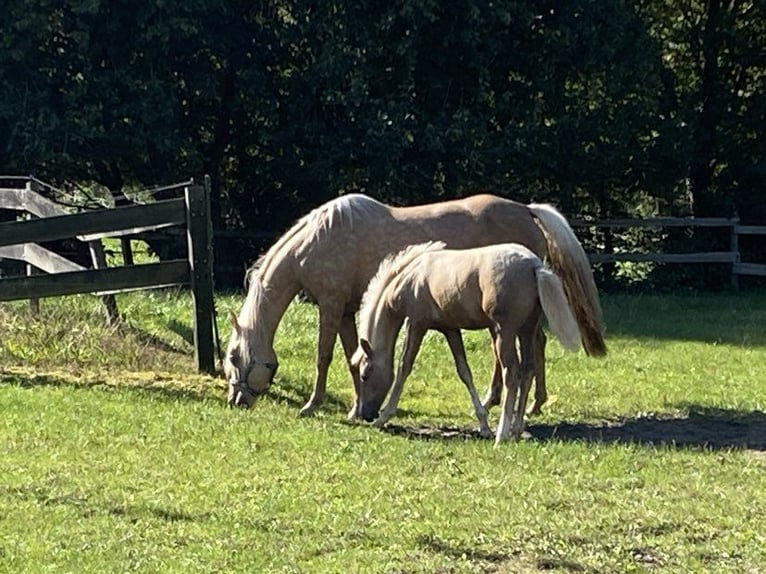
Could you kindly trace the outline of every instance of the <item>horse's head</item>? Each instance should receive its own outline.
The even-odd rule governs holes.
[[[224,371],[229,386],[228,397],[228,405],[245,408],[249,408],[259,396],[267,392],[274,378],[278,365],[275,352],[271,346],[267,349],[253,349],[252,344],[252,330],[239,324],[237,317],[232,312],[230,317],[233,328],[224,362]]]
[[[359,346],[352,358],[351,363],[353,368],[358,369],[360,382],[358,409],[359,416],[367,421],[371,421],[378,417],[380,408],[393,383],[393,371],[391,366],[380,353],[375,353],[366,339],[360,339]]]

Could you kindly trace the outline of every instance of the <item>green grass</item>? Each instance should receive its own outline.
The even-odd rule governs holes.
[[[317,416],[301,420],[296,413],[311,392],[317,311],[306,304],[292,304],[278,331],[276,344],[281,366],[273,392],[249,411],[226,410],[224,381],[193,373],[190,300],[184,293],[164,292],[118,296],[127,325],[117,331],[103,326],[97,299],[85,296],[42,301],[42,316],[31,317],[24,302],[0,306],[0,571],[13,572],[563,572],[762,572],[766,565],[766,293],[664,297],[614,296],[604,298],[610,353],[603,361],[563,352],[555,341],[548,348],[548,386],[552,399],[542,416],[528,420],[532,439],[494,449],[492,440],[478,439],[468,396],[455,374],[446,344],[438,335],[429,335],[388,431],[344,422],[352,392],[339,348],[329,376],[329,397]],[[493,366],[486,333],[467,334],[468,357],[481,393]],[[220,297],[218,311],[239,307],[239,298]],[[229,336],[223,312],[218,320],[223,338]]]

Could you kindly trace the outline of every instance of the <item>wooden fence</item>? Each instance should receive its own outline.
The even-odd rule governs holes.
[[[95,293],[106,297],[124,291],[180,285],[190,285],[193,298],[195,358],[199,371],[213,373],[215,368],[212,241],[209,179],[205,178],[205,185],[197,185],[192,181],[178,185],[183,188],[183,197],[146,204],[70,213],[57,204],[37,193],[38,183],[31,178],[24,178],[23,187],[0,188],[0,208],[32,213],[36,218],[0,223],[0,257],[20,260],[46,273],[0,279],[0,301],[28,299],[86,293]],[[188,251],[187,258],[135,265],[107,267],[100,240],[107,237],[127,238],[145,231],[169,226],[185,226]],[[88,269],[42,247],[38,243],[74,238],[89,243],[95,269]],[[22,178],[2,178],[6,181],[18,181]]]
[[[729,228],[729,251],[694,252],[688,253],[629,253],[625,252],[613,253],[589,253],[589,259],[594,263],[632,262],[679,263],[716,263],[731,265],[731,282],[734,288],[739,288],[739,277],[744,275],[759,276],[766,276],[766,264],[740,262],[739,237],[743,235],[766,235],[766,226],[753,226],[741,225],[738,218],[688,218],[611,219],[594,221],[574,220],[569,223],[574,227],[615,228],[665,228],[669,227],[704,228]]]

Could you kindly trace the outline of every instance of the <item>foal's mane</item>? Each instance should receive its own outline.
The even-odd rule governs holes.
[[[386,257],[380,265],[375,275],[370,281],[361,301],[359,316],[359,335],[369,336],[375,321],[376,309],[385,289],[395,277],[399,275],[411,262],[424,253],[444,249],[446,246],[444,242],[438,241],[433,241],[409,246],[395,254]]]
[[[277,263],[292,253],[298,253],[324,238],[334,230],[344,228],[352,228],[358,223],[363,224],[364,220],[388,212],[388,206],[366,195],[355,193],[338,197],[319,206],[295,222],[256,262],[245,274],[245,287],[247,294],[241,311],[240,322],[244,327],[257,328],[261,323],[255,318],[269,293],[268,275]]]

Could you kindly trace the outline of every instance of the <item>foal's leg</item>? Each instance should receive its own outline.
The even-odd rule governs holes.
[[[301,417],[312,415],[316,408],[322,401],[325,396],[327,375],[332,358],[335,341],[339,330],[344,310],[336,305],[323,305],[320,301],[319,308],[319,336],[316,361],[316,375],[312,395],[300,412]]]
[[[411,372],[414,361],[421,346],[426,330],[415,326],[408,319],[406,326],[404,348],[390,396],[385,406],[373,424],[378,427],[382,427],[396,412],[402,389],[405,381]]]
[[[495,340],[495,350],[498,360],[501,364],[503,381],[506,389],[500,421],[497,429],[495,446],[512,436],[513,411],[520,385],[519,364],[515,346],[515,335],[511,333],[502,333],[499,328]]]
[[[490,330],[490,334],[492,338],[493,350],[493,356],[495,356],[495,360],[492,379],[483,403],[484,410],[488,411],[494,406],[500,405],[503,378],[502,377],[502,367],[496,356],[494,351],[496,342],[494,331]]]
[[[346,359],[352,378],[354,392],[352,408],[348,413],[348,420],[355,418],[357,414],[360,383],[358,370],[351,367],[351,358],[355,351],[358,344],[358,337],[354,317],[353,315],[343,315],[340,325],[340,337]]]
[[[522,328],[518,336],[519,342],[519,350],[521,363],[520,368],[520,381],[518,403],[511,431],[511,436],[515,439],[519,439],[524,429],[524,419],[528,394],[531,386],[532,379],[535,373],[535,353],[537,342],[537,328],[534,323]]]
[[[475,413],[480,425],[480,434],[485,437],[492,437],[492,432],[487,419],[487,411],[480,401],[478,394],[474,386],[471,372],[465,354],[461,331],[459,330],[446,330],[442,332],[446,338],[455,361],[456,369],[460,378],[465,385],[471,398]]]
[[[534,370],[535,388],[534,401],[528,412],[529,415],[537,415],[541,414],[541,408],[546,403],[548,398],[546,386],[545,361],[545,356],[546,336],[541,325],[538,324],[535,335],[534,348]]]

